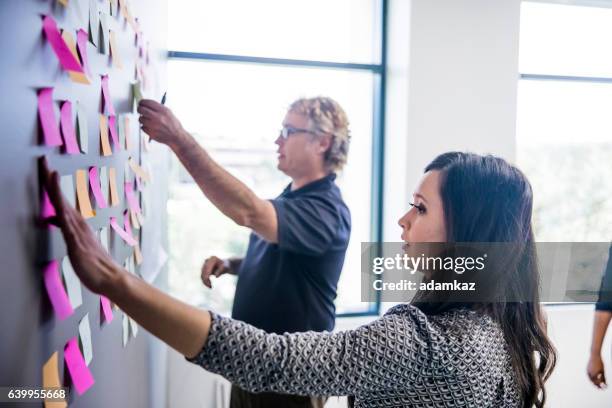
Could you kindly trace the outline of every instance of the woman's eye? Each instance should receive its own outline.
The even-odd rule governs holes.
[[[420,204],[408,203],[412,206],[418,210],[416,211],[420,214],[424,214],[426,211],[425,207]]]

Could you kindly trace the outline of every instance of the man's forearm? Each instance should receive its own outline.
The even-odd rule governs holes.
[[[181,162],[196,182],[207,198],[221,211],[227,216],[240,225],[248,225],[249,219],[255,212],[260,200],[247,186],[216,163],[189,133],[185,132],[181,136],[176,138],[177,142],[170,146]]]
[[[608,311],[596,311],[595,314],[593,328],[593,335],[591,347],[591,355],[599,355],[601,352],[601,350],[606,331],[612,317],[612,312]]]

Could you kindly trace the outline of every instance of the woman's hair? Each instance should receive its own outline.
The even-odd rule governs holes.
[[[319,96],[311,98],[301,98],[293,102],[289,107],[289,111],[305,115],[309,120],[309,126],[312,131],[321,134],[327,134],[331,135],[330,147],[326,152],[324,158],[324,164],[327,170],[331,172],[339,172],[347,161],[350,139],[349,123],[346,114],[339,104],[334,100],[328,97]]]
[[[460,152],[448,152],[438,156],[425,168],[425,172],[436,170],[440,172],[440,195],[443,203],[444,219],[448,243],[506,243],[512,252],[503,258],[497,268],[487,269],[488,274],[474,275],[476,280],[483,279],[490,299],[477,299],[467,302],[446,298],[443,293],[432,291],[418,292],[411,303],[427,314],[433,315],[461,308],[476,309],[490,315],[502,328],[525,407],[543,407],[546,399],[544,383],[550,375],[556,363],[556,352],[546,333],[546,321],[539,303],[539,275],[532,224],[532,190],[529,182],[522,172],[501,158]],[[441,276],[435,270],[431,278],[438,281]]]

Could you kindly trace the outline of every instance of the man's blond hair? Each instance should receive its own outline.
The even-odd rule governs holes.
[[[334,100],[328,97],[319,96],[311,98],[301,98],[295,101],[290,106],[288,111],[301,114],[308,118],[310,129],[318,134],[328,134],[332,137],[329,149],[325,152],[324,159],[324,164],[327,170],[331,172],[339,172],[347,161],[350,139],[349,123],[346,114],[340,105]]]

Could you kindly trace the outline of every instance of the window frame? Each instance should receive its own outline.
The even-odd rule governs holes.
[[[249,56],[245,55],[206,53],[168,50],[167,56],[168,60],[212,61],[233,63],[291,67],[309,67],[323,69],[331,69],[349,71],[366,71],[372,73],[373,77],[372,124],[372,165],[371,172],[372,186],[370,199],[371,203],[370,218],[370,242],[382,242],[383,234],[383,182],[385,115],[387,55],[387,40],[388,0],[379,0],[375,14],[374,49],[379,58],[379,63],[366,64],[362,63],[347,63],[313,60]],[[371,316],[379,316],[381,307],[381,293],[374,290],[374,302],[368,302],[366,308],[362,311],[336,313],[336,318]],[[379,244],[378,254],[383,253]]]

